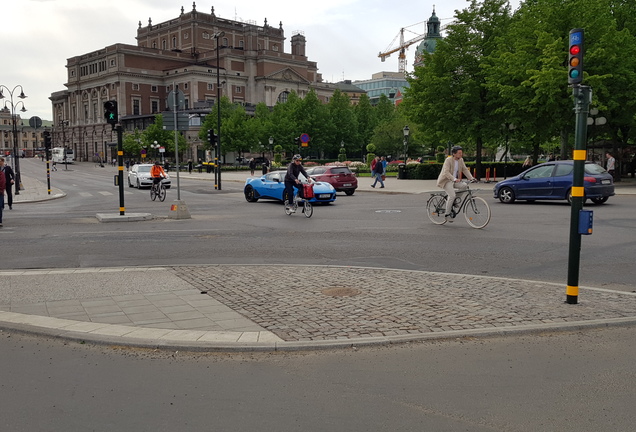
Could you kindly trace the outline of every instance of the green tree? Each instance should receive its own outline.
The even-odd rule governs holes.
[[[438,43],[434,54],[424,54],[424,65],[415,69],[413,75],[408,78],[411,87],[405,90],[404,107],[409,118],[419,125],[428,142],[442,142],[450,140],[457,142],[469,140],[475,143],[476,151],[476,165],[478,176],[481,171],[481,154],[484,141],[499,133],[499,121],[493,105],[494,99],[486,86],[486,79],[483,64],[496,47],[495,40],[506,32],[510,19],[510,6],[506,0],[485,0],[481,3],[472,0],[468,8],[456,12],[455,21],[447,27],[448,36]]]
[[[356,118],[358,133],[356,140],[354,140],[352,148],[359,149],[353,154],[362,154],[364,147],[371,142],[374,130],[377,125],[377,114],[373,107],[367,94],[365,93],[360,96],[359,103],[353,107],[353,110]]]

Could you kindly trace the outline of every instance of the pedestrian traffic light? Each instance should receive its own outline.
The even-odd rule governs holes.
[[[113,129],[118,122],[118,116],[117,101],[111,100],[104,103],[104,116],[108,124],[112,124]]]
[[[300,146],[300,139],[299,137],[295,137],[294,140],[294,142],[296,146]]]
[[[569,34],[569,49],[568,72],[568,84],[581,84],[583,77],[584,33],[584,29],[578,29],[572,29]]]

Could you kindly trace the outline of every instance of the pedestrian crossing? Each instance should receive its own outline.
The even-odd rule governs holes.
[[[78,195],[85,198],[104,196],[112,196],[119,195],[119,192],[102,191],[98,191],[90,192],[82,191],[84,192],[78,192]],[[129,196],[134,195],[139,193],[139,191],[133,191],[125,190],[123,195],[127,195]],[[142,192],[146,193],[148,192],[144,191]]]

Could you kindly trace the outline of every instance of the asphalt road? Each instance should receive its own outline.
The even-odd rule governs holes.
[[[318,352],[235,354],[202,354],[91,346],[0,331],[0,407],[0,429],[11,431],[211,430],[262,431],[556,431],[624,431],[633,429],[636,377],[632,365],[636,350],[632,327],[502,338],[449,340],[384,347]],[[108,224],[96,222],[95,213],[119,212],[117,189],[111,184],[115,169],[82,164],[53,173],[53,184],[68,193],[67,198],[43,203],[16,205],[12,211],[5,210],[5,226],[0,232],[2,269],[215,263],[308,263],[358,265],[455,272],[565,282],[567,267],[569,206],[560,203],[503,205],[484,195],[492,206],[493,220],[485,230],[473,230],[463,220],[441,227],[430,224],[423,211],[424,195],[380,195],[371,192],[339,197],[334,205],[316,208],[313,218],[286,217],[280,204],[262,202],[251,204],[243,200],[241,184],[225,182],[220,193],[208,182],[182,180],[182,193],[193,219]],[[634,290],[632,265],[635,197],[617,196],[595,210],[595,233],[583,239],[580,284]],[[126,211],[165,215],[177,192],[172,188],[165,203],[150,202],[148,190],[126,189]],[[44,165],[28,160],[20,166],[33,176]]]
[[[340,193],[334,205],[316,206],[312,219],[284,215],[282,205],[272,202],[247,203],[243,197],[241,183],[224,181],[222,191],[215,191],[212,182],[181,179],[181,197],[188,206],[192,220],[165,219],[176,196],[176,178],[165,203],[151,202],[148,191],[125,187],[126,212],[149,212],[163,217],[154,221],[125,223],[98,223],[96,213],[119,213],[118,188],[113,185],[116,167],[100,168],[87,163],[69,166],[69,171],[60,170],[52,174],[52,183],[69,194],[64,199],[16,206],[5,214],[7,222],[0,236],[6,246],[0,268],[95,267],[107,266],[224,263],[268,263],[333,264],[410,269],[485,275],[566,283],[568,258],[570,207],[563,202],[500,204],[486,191],[482,194],[491,205],[493,215],[490,224],[483,230],[471,229],[461,217],[452,224],[436,227],[425,217],[424,206],[427,195],[358,193],[350,197]],[[635,228],[636,196],[614,196],[605,205],[587,207],[594,210],[594,234],[583,237],[580,270],[580,285],[602,287],[630,291],[634,290],[632,263],[636,250],[633,234]],[[24,173],[41,176],[45,165],[35,160],[26,160],[21,166]]]
[[[196,354],[88,346],[0,333],[0,361],[3,371],[0,380],[1,429],[7,431],[241,431],[392,431],[608,432],[633,430],[636,419],[633,403],[636,397],[636,375],[632,364],[636,351],[632,328],[616,328],[602,330],[474,340],[455,340],[332,352],[257,354]]]

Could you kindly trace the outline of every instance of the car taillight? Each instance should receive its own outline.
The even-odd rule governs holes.
[[[596,183],[596,179],[593,177],[586,177],[588,176],[584,177],[584,181],[591,183]]]

